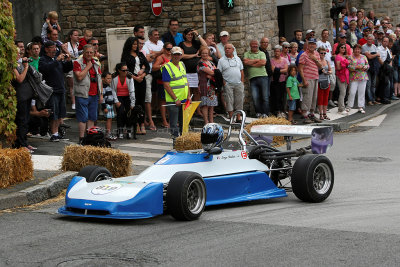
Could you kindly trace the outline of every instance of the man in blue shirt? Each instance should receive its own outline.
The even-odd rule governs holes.
[[[172,18],[169,22],[169,31],[165,33],[162,35],[162,39],[163,43],[169,42],[173,44],[173,46],[179,46],[180,43],[184,41],[183,36],[182,34],[178,32],[179,27],[179,23],[177,19],[176,18]]]

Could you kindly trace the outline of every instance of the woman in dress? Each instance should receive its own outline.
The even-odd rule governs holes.
[[[168,128],[169,124],[166,118],[166,108],[164,105],[166,104],[165,97],[165,92],[161,75],[162,70],[163,66],[171,60],[171,50],[173,46],[171,42],[166,42],[163,47],[162,54],[156,58],[155,62],[153,63],[152,68],[153,73],[157,71],[160,71],[160,78],[156,80],[156,84],[159,103],[159,106],[162,119],[162,124],[164,128]]]
[[[281,57],[282,50],[282,46],[278,45],[274,47],[274,56],[271,60],[271,66],[273,74],[272,78],[271,89],[270,93],[271,93],[270,99],[271,99],[273,113],[278,117],[285,117],[284,110],[285,97],[286,87],[286,79],[288,68],[288,61],[286,57]]]
[[[199,80],[199,88],[201,99],[200,107],[203,118],[205,124],[213,122],[214,107],[218,105],[217,97],[215,93],[215,86],[214,71],[216,67],[213,62],[209,60],[210,55],[210,51],[207,46],[203,46],[199,49],[199,53],[201,58],[198,64],[197,69]]]
[[[361,113],[365,113],[364,107],[365,105],[365,94],[366,86],[368,78],[367,71],[369,69],[369,65],[366,56],[361,54],[362,46],[358,44],[353,48],[353,53],[349,60],[349,64],[348,68],[350,72],[350,87],[347,105],[346,111],[349,112],[353,106],[356,92],[358,96],[357,102],[358,106],[358,111]]]
[[[113,99],[116,100],[115,105],[117,109],[117,126],[118,138],[123,139],[124,135],[124,126],[126,129],[127,134],[126,138],[131,140],[132,136],[131,129],[133,125],[127,117],[127,112],[135,106],[135,85],[134,81],[132,77],[128,72],[128,68],[125,62],[116,64],[116,71],[113,76],[110,87],[112,88]]]
[[[318,99],[317,97],[318,103],[318,107],[321,121],[322,120],[329,120],[331,119],[327,116],[328,98],[329,100],[330,84],[329,76],[331,73],[331,67],[330,65],[325,58],[326,54],[327,53],[325,48],[321,47],[317,49],[320,56],[320,63],[322,67],[319,71],[318,95]]]
[[[196,101],[200,100],[200,95],[198,85],[199,84],[197,72],[197,65],[200,59],[199,50],[200,46],[207,46],[206,42],[198,32],[191,28],[186,28],[183,33],[184,42],[181,42],[179,45],[182,49],[184,53],[182,57],[182,61],[185,65],[186,68],[187,78],[189,84],[190,90],[193,94],[193,100]],[[198,116],[202,114],[198,108],[197,112]],[[197,36],[198,40],[195,40]]]
[[[339,88],[338,109],[338,113],[340,113],[343,115],[348,115],[348,112],[346,112],[345,107],[344,101],[346,94],[347,89],[349,82],[349,72],[348,68],[349,62],[347,58],[346,44],[342,44],[337,46],[335,53],[336,54],[335,61],[335,67],[337,79],[337,83]]]
[[[150,71],[150,67],[148,62],[143,54],[139,49],[139,41],[137,37],[129,37],[126,41],[124,45],[122,54],[121,58],[121,62],[125,62],[127,66],[129,71],[132,75],[134,82],[135,93],[136,101],[136,105],[142,107],[143,111],[145,110],[145,102],[146,84],[145,77]],[[146,134],[144,122],[144,117],[141,116],[138,121],[137,134]]]

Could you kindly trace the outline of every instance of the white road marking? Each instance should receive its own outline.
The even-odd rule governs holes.
[[[358,125],[358,126],[373,127],[378,127],[383,121],[387,115],[388,114],[383,114],[376,117],[370,119],[359,124]]]
[[[339,118],[345,117],[347,116],[358,112],[358,109],[351,109],[348,115],[343,115],[338,113],[338,107],[334,107],[336,108],[332,108],[327,112],[327,116],[332,120],[341,119]],[[315,117],[316,115],[319,119],[319,114],[315,114]]]
[[[53,171],[55,170],[59,170],[61,167],[62,156],[41,155],[32,155],[32,158],[34,170],[49,170]]]
[[[143,151],[138,151],[124,150],[120,150],[123,152],[128,154],[133,157],[146,158],[158,158],[162,157],[165,153],[165,152],[156,153],[152,153]]]
[[[148,139],[147,141],[159,142],[163,143],[167,143],[172,145],[172,139],[170,138],[161,138],[160,137],[156,138]]]
[[[162,145],[153,144],[145,143],[133,143],[121,145],[120,147],[124,147],[139,148],[145,148],[154,149],[167,150],[167,151],[172,149],[172,141],[170,146]]]
[[[132,161],[134,166],[149,166],[153,165],[155,161],[154,162],[152,161],[146,161],[138,160],[134,160]]]

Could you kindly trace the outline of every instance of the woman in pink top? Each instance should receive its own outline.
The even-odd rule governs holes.
[[[274,56],[271,60],[271,65],[273,74],[272,78],[270,94],[271,104],[271,111],[276,114],[277,117],[285,117],[284,110],[285,97],[286,89],[286,79],[288,68],[288,61],[286,57],[281,57],[282,50],[282,46],[278,45],[274,47]]]
[[[337,46],[335,53],[336,54],[335,61],[335,66],[338,85],[340,94],[339,93],[338,106],[338,112],[342,114],[343,115],[348,115],[348,112],[346,112],[345,107],[344,100],[346,95],[346,91],[349,83],[349,71],[347,68],[349,64],[349,62],[346,55],[347,53],[345,44],[342,44]]]

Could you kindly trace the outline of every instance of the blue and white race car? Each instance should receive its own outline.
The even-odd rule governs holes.
[[[57,210],[63,215],[123,219],[139,219],[153,217],[165,213],[169,213],[178,220],[193,220],[199,218],[206,206],[245,201],[286,197],[288,192],[293,192],[300,199],[307,202],[322,202],[330,195],[334,182],[334,172],[330,160],[321,154],[333,143],[331,127],[315,126],[262,125],[253,126],[249,134],[244,128],[246,113],[240,111],[243,123],[235,123],[232,118],[225,140],[222,127],[215,123],[204,126],[201,135],[203,149],[180,152],[170,151],[139,175],[116,178],[112,178],[110,172],[105,168],[97,166],[86,166],[72,179],[66,193],[65,205]],[[294,136],[312,136],[311,146],[291,151],[291,141]],[[287,143],[287,150],[281,151],[273,147],[267,142],[266,136],[275,136],[278,135],[284,136]],[[229,149],[233,143],[229,141],[233,128],[240,128],[238,133],[240,149]],[[291,183],[291,187],[286,186]]]

